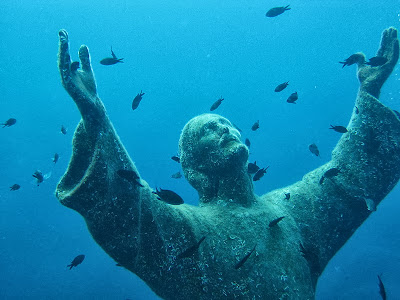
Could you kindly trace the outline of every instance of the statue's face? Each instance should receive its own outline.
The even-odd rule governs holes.
[[[186,160],[183,165],[189,165],[193,169],[200,170],[205,173],[216,172],[226,172],[238,168],[244,167],[248,158],[248,149],[240,140],[240,133],[227,119],[215,114],[203,114],[189,121],[182,134],[180,146],[181,146],[181,152],[186,152],[183,156]]]
[[[226,119],[222,117],[215,117],[213,116],[201,126],[200,131],[200,138],[198,144],[199,149],[205,154],[229,155],[234,149],[243,145],[240,140],[240,134],[238,130],[232,126],[230,122]]]

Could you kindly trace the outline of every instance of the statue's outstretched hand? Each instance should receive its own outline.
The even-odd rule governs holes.
[[[379,97],[381,87],[387,79],[393,70],[398,60],[399,56],[399,41],[397,37],[397,30],[392,27],[384,30],[382,34],[381,44],[376,56],[379,57],[383,57],[386,62],[381,65],[375,66],[371,66],[364,63],[366,57],[360,52],[360,58],[358,61],[358,77],[361,84],[361,90],[363,90],[377,98]]]
[[[59,43],[58,64],[63,86],[74,100],[79,110],[86,125],[88,125],[94,121],[99,121],[99,116],[104,114],[105,110],[103,105],[97,94],[96,88],[96,84],[93,71],[91,67],[89,51],[88,47],[84,45],[81,46],[79,50],[79,56],[81,67],[79,70],[79,62],[72,62],[69,52],[69,43],[67,30],[59,30]]]

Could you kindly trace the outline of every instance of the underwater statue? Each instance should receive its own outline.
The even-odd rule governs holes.
[[[152,188],[143,180],[120,140],[97,93],[95,79],[91,66],[88,47],[82,45],[79,50],[81,69],[71,68],[68,35],[64,29],[59,32],[59,69],[63,86],[76,103],[82,117],[74,136],[72,157],[67,170],[57,187],[56,194],[61,203],[82,215],[94,239],[116,262],[137,275],[162,299],[314,299],[317,280],[329,261],[346,242],[371,213],[371,204],[378,205],[393,188],[400,178],[400,115],[377,100],[382,86],[393,70],[398,60],[399,46],[396,28],[384,30],[377,56],[387,58],[387,62],[379,66],[365,65],[365,56],[360,52],[356,56],[360,86],[351,120],[332,153],[332,158],[328,163],[305,175],[301,181],[261,196],[254,195],[252,178],[247,170],[249,150],[240,140],[240,134],[227,119],[215,114],[203,114],[192,119],[184,126],[179,143],[180,159],[185,177],[198,192],[200,203],[199,207],[185,204],[172,205],[158,199]]]

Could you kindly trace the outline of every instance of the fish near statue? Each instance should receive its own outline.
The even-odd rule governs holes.
[[[303,176],[301,180],[289,186],[258,196],[254,192],[252,176],[248,171],[249,149],[241,140],[240,133],[227,118],[214,114],[203,114],[188,121],[182,130],[179,142],[179,159],[185,178],[198,191],[200,206],[186,204],[174,205],[159,200],[157,194],[141,176],[118,136],[99,97],[87,47],[81,46],[79,54],[82,70],[72,73],[68,34],[64,29],[59,32],[59,44],[58,65],[63,86],[75,102],[82,118],[74,134],[72,157],[68,169],[57,186],[56,195],[60,202],[83,216],[94,239],[117,263],[138,276],[162,299],[314,299],[317,281],[327,264],[371,213],[362,197],[371,199],[378,205],[394,187],[400,178],[400,121],[395,112],[378,100],[382,86],[394,69],[399,57],[399,44],[396,28],[387,28],[383,33],[377,56],[387,58],[387,63],[375,67],[357,63],[360,86],[355,105],[359,108],[359,114],[353,113],[345,134],[341,135],[329,162]],[[131,171],[132,177],[139,185],[118,175],[117,170]],[[372,147],[376,142],[370,136],[380,136],[380,148]],[[285,217],[278,225],[268,226],[279,216]],[[291,201],[281,199],[288,191],[292,191]],[[372,165],[374,169],[374,176],[365,176]],[[334,168],[341,171],[336,177],[333,171],[325,172]],[[320,185],[321,177],[332,176]],[[310,206],[322,208],[310,210]],[[282,273],[288,276],[281,280]]]

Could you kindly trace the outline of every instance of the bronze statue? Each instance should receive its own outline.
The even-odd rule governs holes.
[[[351,120],[333,152],[331,161],[304,176],[301,181],[261,196],[254,195],[252,179],[247,170],[249,150],[240,140],[240,134],[227,119],[215,114],[204,114],[194,118],[185,125],[179,141],[180,157],[185,177],[199,193],[200,206],[173,205],[160,201],[140,175],[121,142],[96,91],[96,85],[87,47],[81,46],[79,52],[82,70],[71,69],[67,31],[60,30],[59,68],[63,85],[75,102],[82,116],[73,140],[73,154],[67,171],[58,185],[56,194],[62,204],[75,210],[83,216],[94,239],[115,261],[144,280],[156,294],[165,299],[314,299],[316,282],[329,261],[371,213],[366,203],[378,205],[397,183],[400,176],[400,116],[378,100],[381,88],[398,61],[399,45],[396,28],[384,30],[377,56],[387,58],[387,62],[379,66],[365,65],[365,56],[361,53],[355,54],[360,88]],[[130,171],[132,180],[127,180],[116,174],[120,170]],[[287,192],[291,200],[284,199]]]

